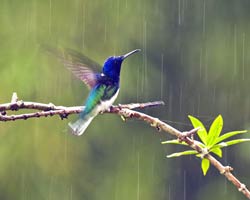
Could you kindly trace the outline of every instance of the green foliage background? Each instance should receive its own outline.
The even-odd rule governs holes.
[[[154,1],[110,0],[45,0],[0,0],[0,99],[1,103],[10,101],[11,95],[15,90],[21,99],[68,106],[82,104],[88,93],[87,88],[79,81],[74,79],[64,67],[54,59],[39,50],[39,44],[60,45],[78,50],[102,64],[108,56],[121,54],[140,47],[143,52],[124,61],[121,77],[121,89],[117,103],[123,103],[163,99],[167,105],[163,108],[148,109],[144,111],[165,120],[176,122],[189,123],[187,118],[188,114],[204,119],[207,125],[220,113],[225,121],[225,131],[247,129],[249,125],[250,115],[249,75],[250,52],[249,1],[216,0],[158,0]],[[55,117],[47,119],[33,119],[0,124],[0,199],[75,199],[180,199],[210,199],[212,193],[214,199],[238,199],[243,198],[232,185],[225,182],[218,172],[212,169],[204,179],[200,167],[200,159],[193,157],[173,160],[166,159],[165,155],[174,148],[180,148],[160,145],[161,139],[166,139],[165,134],[157,135],[155,130],[137,121],[122,122],[117,116],[109,115],[97,116],[83,137],[75,137],[67,133],[67,123],[75,117],[62,121]],[[250,186],[248,168],[250,164],[248,153],[250,149],[247,143],[227,151],[222,163],[232,165],[237,172],[237,177]],[[189,125],[172,124],[182,130],[192,129]]]

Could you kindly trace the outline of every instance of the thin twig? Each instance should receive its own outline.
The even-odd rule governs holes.
[[[192,139],[193,135],[200,129],[193,129],[187,132],[182,132],[167,124],[159,119],[143,113],[133,110],[134,109],[143,108],[162,105],[165,104],[161,101],[155,101],[157,102],[140,103],[136,103],[114,106],[113,106],[108,110],[104,113],[109,113],[116,114],[120,115],[123,119],[134,118],[144,121],[154,127],[159,131],[161,130],[165,132],[169,133],[177,137],[181,141],[185,142],[189,146],[194,149],[198,152],[202,154],[205,158],[209,160],[212,165],[223,175],[231,182],[237,187],[238,191],[243,193],[250,200],[250,192],[245,185],[238,180],[232,173],[232,168],[228,166],[224,166],[216,159],[212,155],[208,153],[198,145],[196,141]],[[15,92],[12,97],[11,103],[0,104],[0,121],[11,121],[15,120],[32,118],[37,117],[44,117],[58,115],[62,118],[61,119],[67,118],[68,115],[73,114],[79,113],[85,108],[80,106],[72,107],[56,106],[52,103],[46,104],[34,102],[27,102],[19,100]],[[6,115],[9,110],[16,111],[20,109],[25,109],[38,110],[37,112],[15,115]]]
[[[216,159],[204,149],[199,146],[196,142],[196,141],[189,137],[187,136],[195,134],[193,133],[197,131],[200,129],[193,129],[188,132],[182,132],[167,124],[158,119],[143,113],[127,109],[120,109],[122,110],[117,110],[117,112],[116,113],[126,118],[134,118],[142,120],[148,123],[159,130],[162,130],[175,136],[181,141],[184,141],[189,146],[195,150],[199,153],[201,153],[205,158],[209,160],[212,165],[223,175],[231,182],[237,187],[238,191],[243,193],[249,200],[250,198],[250,192],[245,185],[245,184],[241,183],[231,172],[233,168],[226,166],[224,166]]]

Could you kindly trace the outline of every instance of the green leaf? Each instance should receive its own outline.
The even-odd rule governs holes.
[[[250,142],[250,139],[236,139],[234,140],[229,141],[225,142],[222,142],[214,146],[215,147],[211,149],[217,148],[221,148],[226,147],[237,144],[244,142]]]
[[[184,142],[179,142],[179,140],[177,139],[173,139],[175,140],[169,140],[161,142],[161,144],[172,144],[181,145],[188,146],[188,144]],[[204,144],[199,141],[194,140],[196,141],[195,142],[199,147],[204,148],[206,147]]]
[[[206,129],[203,124],[200,120],[190,115],[188,116],[194,128],[196,128],[200,127],[202,129],[198,130],[198,132],[197,133],[201,141],[206,145],[207,143],[207,133]]]
[[[161,142],[161,144],[172,144],[183,145],[187,146],[188,145],[184,142],[179,142],[179,140],[175,139],[173,140],[169,140]]]
[[[213,148],[210,152],[214,153],[215,154],[220,157],[222,157],[222,152],[221,148]]]
[[[193,150],[186,150],[188,151],[179,152],[168,155],[167,158],[177,157],[185,155],[188,155],[197,154],[197,151]]]
[[[215,143],[217,144],[218,143],[224,140],[229,138],[230,137],[240,134],[248,132],[246,131],[248,130],[244,130],[240,131],[234,131],[226,133],[217,138]]]
[[[210,161],[208,159],[204,158],[203,158],[201,163],[201,167],[203,172],[204,177],[205,176],[210,166]]]
[[[219,136],[222,130],[223,124],[223,119],[221,115],[217,115],[219,116],[215,118],[217,119],[215,119],[210,127],[210,128],[207,138],[207,143],[208,147],[212,147],[215,143],[216,145],[216,140]]]

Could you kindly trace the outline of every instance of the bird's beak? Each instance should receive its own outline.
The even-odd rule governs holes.
[[[135,50],[134,50],[122,56],[122,60],[123,60],[129,56],[137,52],[141,51],[141,49],[137,49]]]

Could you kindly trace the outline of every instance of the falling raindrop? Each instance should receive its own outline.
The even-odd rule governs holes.
[[[242,39],[242,79],[244,82],[245,78],[245,32],[243,32]]]
[[[183,199],[186,200],[186,170],[184,170],[183,177],[183,182],[184,186],[183,191]]]
[[[137,90],[136,94],[137,98],[137,102],[139,102],[139,93],[140,83],[139,85],[140,81],[140,67],[137,67]]]
[[[137,152],[137,200],[141,199],[140,198],[140,152]]]
[[[25,183],[25,175],[23,171],[22,176],[21,186],[22,188],[22,196],[23,198],[21,199],[27,199],[27,189]]]
[[[119,27],[120,19],[120,13],[119,9],[120,5],[120,0],[117,0],[117,4],[116,13],[116,27]]]
[[[107,18],[105,18],[104,31],[104,44],[107,40]]]
[[[70,192],[70,200],[74,199],[73,198],[73,187],[71,183]]]
[[[78,24],[78,20],[79,16],[80,15],[76,14],[74,15],[75,19],[74,18],[75,22],[73,23]],[[77,10],[79,6],[79,1],[75,1],[74,7],[75,6],[74,10]]]
[[[199,74],[199,78],[202,79],[202,62],[203,52],[203,48],[201,48],[200,51],[200,60],[199,69],[200,67]]]
[[[183,87],[181,83],[180,88],[180,106],[179,104],[180,114],[182,111],[182,99],[183,91]]]
[[[224,153],[223,151],[224,156],[223,154],[225,163],[228,163],[228,158],[226,157],[228,157],[227,153],[227,149],[225,149]],[[227,193],[228,192],[227,189],[228,191],[227,187],[228,181],[227,182],[225,178],[224,183],[224,192]]]
[[[178,0],[178,23],[180,26],[181,22],[181,0]]]
[[[118,188],[117,183],[118,183],[120,182],[116,180],[119,180],[118,173],[115,174],[115,179],[114,192],[114,200],[117,200],[118,198],[118,192],[119,186]]]
[[[213,98],[212,99],[213,105],[215,105],[216,99],[216,84],[213,89]]]
[[[52,190],[54,182],[54,177],[51,176],[50,180],[49,189],[49,195],[48,193],[49,197],[48,195],[48,200],[52,200],[53,198],[52,199],[52,194],[53,188]]]
[[[171,186],[169,184],[168,191],[168,199],[171,200]]]
[[[183,1],[182,4],[182,24],[184,22],[185,10],[185,8],[186,0],[181,0]]]
[[[235,76],[237,73],[237,26],[235,23],[234,28],[234,70],[233,75]]]
[[[152,158],[152,163],[151,161],[152,165],[152,169],[151,167],[152,171],[151,172],[152,174],[152,181],[154,179],[154,175],[155,163],[156,157],[155,153],[153,153]]]
[[[172,111],[172,104],[173,98],[172,91],[172,87],[173,86],[169,85],[169,93],[168,104],[168,108],[169,116],[171,119]]]
[[[203,27],[202,25],[202,30],[203,40],[205,38],[206,28],[206,0],[204,0],[203,3],[203,12],[202,23]]]
[[[204,65],[205,67],[204,66],[205,70],[205,80],[207,84],[208,80],[208,56],[207,49],[205,46],[205,51],[204,60],[205,60]]]
[[[143,48],[144,52],[143,57],[143,68],[141,88],[141,91],[143,94],[146,87],[146,82],[147,78],[146,80],[147,74],[147,22],[144,18],[143,29]],[[145,94],[144,97],[146,96]]]
[[[67,163],[67,159],[68,145],[68,135],[70,134],[63,134],[65,135],[64,138],[64,163]]]
[[[163,100],[163,92],[164,84],[163,86],[164,82],[164,54],[161,54],[161,77],[160,81],[161,79],[160,90],[160,99]]]
[[[245,123],[248,123],[249,119],[249,117],[250,111],[249,113],[250,107],[250,98],[248,95],[247,98],[245,102],[245,109],[244,110],[249,112],[245,112],[244,119],[245,119]]]
[[[198,100],[197,111],[197,115],[200,116],[200,102],[201,96],[199,92],[198,96]]]
[[[180,1],[182,0],[178,0],[178,25],[180,25],[184,22],[185,10],[185,9],[187,5],[187,1],[184,0]]]
[[[26,29],[25,27],[26,32],[27,37],[29,33],[29,15],[30,9],[28,8],[26,8],[26,22],[25,24],[26,26],[25,25]]]
[[[85,33],[86,19],[86,3],[83,2],[82,9],[82,22],[83,20],[82,25],[82,31],[81,29],[82,35],[82,49],[86,48],[85,47]]]
[[[51,31],[52,21],[52,0],[49,0],[49,35],[51,35]]]

